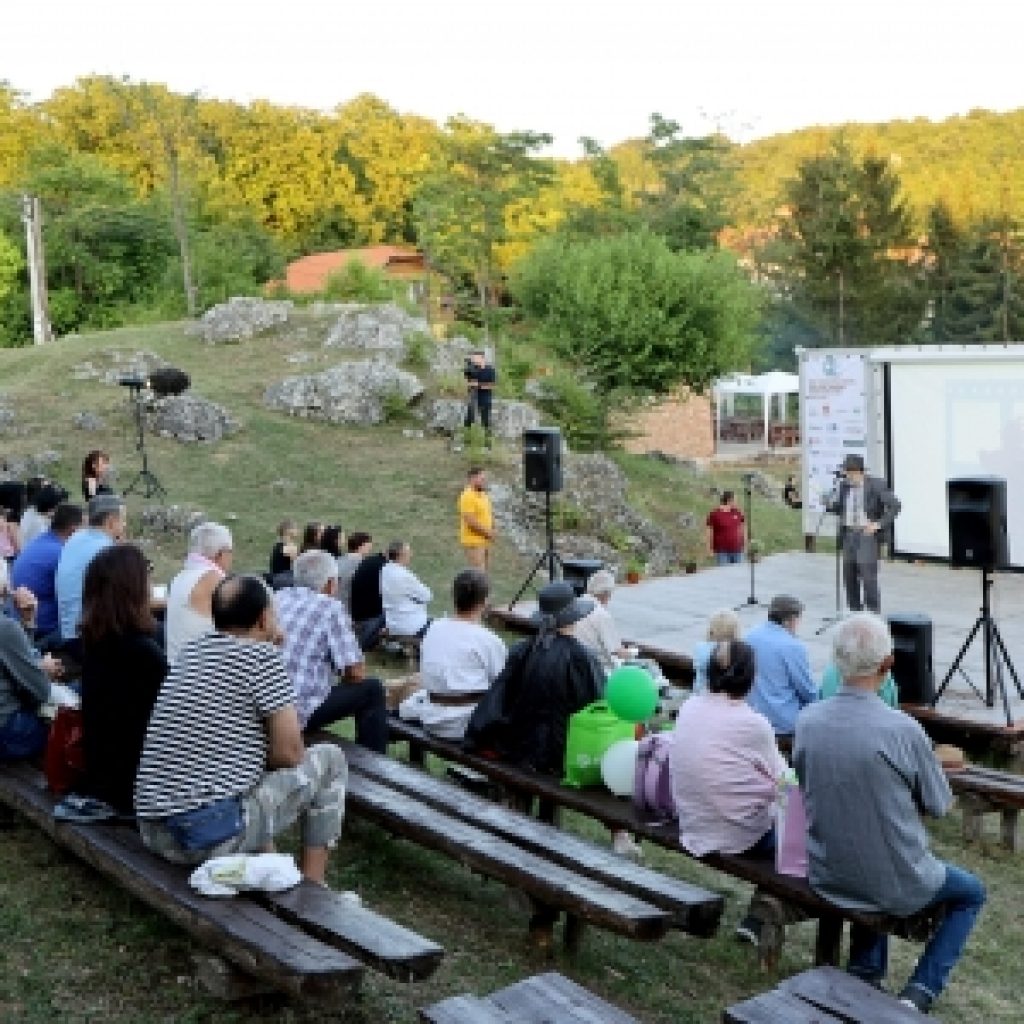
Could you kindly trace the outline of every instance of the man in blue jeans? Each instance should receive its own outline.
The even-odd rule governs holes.
[[[891,637],[883,619],[864,611],[848,617],[836,631],[833,656],[844,684],[834,698],[806,707],[797,720],[793,763],[804,791],[808,821],[808,881],[818,894],[841,907],[904,917],[941,904],[946,912],[899,997],[925,1014],[943,990],[986,898],[983,883],[969,872],[941,861],[931,853],[922,815],[943,816],[952,804],[952,793],[926,734],[914,719],[885,705],[876,692],[893,662]],[[880,986],[887,970],[888,937],[855,924],[851,929],[850,972]]]

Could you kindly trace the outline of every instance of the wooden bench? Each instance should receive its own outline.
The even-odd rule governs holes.
[[[725,904],[721,895],[632,863],[603,847],[475,795],[407,764],[334,738],[345,750],[351,777],[364,778],[431,810],[445,833],[452,836],[449,819],[487,835],[492,851],[495,837],[517,851],[520,868],[544,866],[543,876],[551,876],[551,864],[602,887],[593,891],[587,902],[607,888],[654,906],[668,915],[667,926],[704,938],[715,934]],[[582,923],[588,920],[621,931],[620,923],[607,924],[604,899],[596,906],[578,905],[579,895],[563,908],[578,921],[573,928],[577,942]],[[352,808],[360,814],[363,789],[357,783]],[[514,884],[524,884],[522,879],[511,877],[504,862],[498,874]],[[644,931],[636,930],[632,937],[648,938],[647,917],[643,917]],[[537,899],[550,902],[551,895],[536,891]],[[653,928],[649,937],[658,937]]]
[[[339,989],[356,989],[366,964],[397,980],[410,981],[427,977],[438,968],[444,951],[439,945],[323,887],[305,883],[279,894],[251,894],[228,900],[211,899],[194,892],[187,882],[189,869],[166,862],[146,849],[134,828],[119,823],[76,824],[53,819],[54,800],[40,773],[26,765],[7,765],[0,773],[0,802],[19,812],[58,843],[186,931],[250,978],[295,997],[336,995]]]
[[[637,1020],[558,973],[550,972],[522,980],[485,997],[465,995],[450,998],[420,1010],[419,1019],[427,1024],[555,1024],[640,1024]]]
[[[694,673],[692,659],[684,654],[627,638],[622,643],[638,648],[639,657],[655,661],[659,666],[665,679],[676,685],[693,687]],[[487,623],[493,627],[526,636],[533,635],[536,631],[536,625],[528,615],[512,609],[489,608],[485,617]]]
[[[853,920],[875,929],[917,941],[927,937],[933,931],[938,914],[931,910],[907,919],[845,910],[820,898],[805,880],[777,873],[771,861],[747,856],[713,854],[699,859],[702,863],[759,887],[763,897],[761,909],[767,914],[759,951],[763,965],[775,965],[783,945],[785,924],[809,918],[817,921],[815,964],[837,965],[844,923]],[[563,785],[556,779],[465,752],[459,744],[432,737],[417,725],[394,718],[388,720],[392,739],[408,742],[410,761],[422,761],[427,752],[474,770],[525,802],[537,801],[537,815],[543,820],[554,824],[562,807],[599,821],[610,829],[629,831],[668,850],[689,856],[679,843],[676,821],[650,820],[640,815],[630,801],[618,798],[603,789],[577,789]]]
[[[723,1015],[723,1024],[914,1024],[922,1019],[917,1011],[901,1004],[896,998],[844,972],[831,967],[819,967],[785,980],[775,989],[726,1009]]]
[[[981,838],[984,814],[999,813],[1001,817],[1001,843],[1008,851],[1018,850],[1018,818],[1024,806],[1024,776],[997,771],[970,764],[963,771],[951,772],[948,776],[950,785],[961,801],[963,820],[963,834],[966,841],[976,841]]]

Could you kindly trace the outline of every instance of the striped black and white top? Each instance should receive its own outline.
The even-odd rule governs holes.
[[[278,649],[268,643],[248,641],[219,633],[209,633],[186,644],[161,687],[147,730],[135,786],[135,808],[139,817],[162,817],[198,808],[212,801],[245,793],[255,785],[267,770],[265,718],[293,702],[293,689]]]

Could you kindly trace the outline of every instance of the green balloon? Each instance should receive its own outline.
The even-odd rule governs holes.
[[[657,706],[658,694],[658,687],[650,673],[641,667],[634,665],[626,665],[618,668],[609,677],[606,685],[605,698],[611,710],[621,719],[634,723],[644,721],[652,716]]]

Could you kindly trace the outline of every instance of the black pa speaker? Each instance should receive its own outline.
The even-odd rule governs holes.
[[[933,630],[931,617],[915,614],[894,614],[887,617],[892,638],[894,662],[892,673],[898,689],[900,703],[930,705],[934,698],[934,681],[932,665],[932,646]]]
[[[561,434],[558,428],[537,428],[523,431],[523,456],[525,487],[528,491],[555,493],[562,490]]]
[[[947,496],[950,549],[950,564],[955,567],[972,567],[986,569],[1004,568],[1009,562],[1006,504],[1006,480],[998,477],[953,478],[947,481]]]
[[[594,574],[605,568],[605,564],[602,560],[594,559],[579,558],[579,559],[562,559],[562,578],[572,586],[576,596],[582,596],[586,593],[589,580]]]

